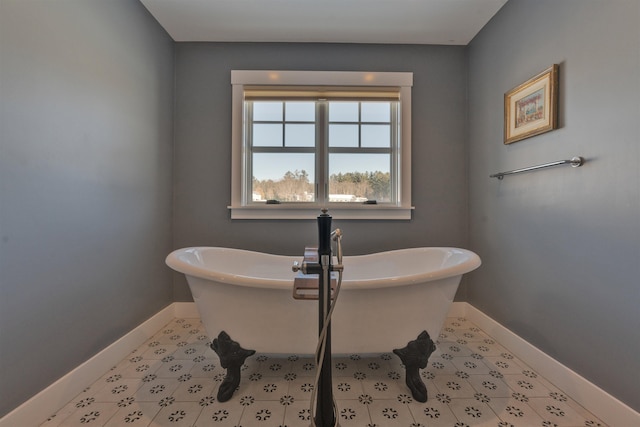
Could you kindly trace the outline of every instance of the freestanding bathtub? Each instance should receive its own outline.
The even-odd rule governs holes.
[[[425,329],[431,337],[438,337],[462,276],[480,266],[480,258],[471,251],[455,248],[422,247],[355,256],[345,256],[343,260],[344,269],[342,285],[332,319],[332,350],[337,354],[388,352],[416,338]],[[300,261],[302,256],[285,256],[219,247],[193,247],[176,250],[167,257],[166,262],[172,269],[185,274],[206,331],[213,340],[222,330],[244,346],[263,353],[314,354],[318,337],[318,301],[296,300],[292,297],[293,280],[296,275],[291,268],[294,261]]]
[[[339,354],[388,352],[407,343],[425,329],[431,337],[438,337],[463,274],[480,267],[480,256],[466,249],[425,247],[397,250],[357,256],[345,256],[342,286],[331,322],[333,352]],[[295,261],[300,261],[303,256],[286,256],[219,247],[193,247],[175,250],[166,259],[167,266],[185,275],[206,331],[212,339],[224,331],[241,344],[263,353],[314,354],[318,338],[318,301],[296,300],[292,298],[293,281],[296,274],[290,269]]]
[[[343,257],[343,281],[331,322],[331,347],[334,354],[394,352],[401,358],[407,370],[407,383],[417,401],[427,401],[427,392],[417,370],[426,366],[428,358],[436,348],[430,337],[437,339],[463,274],[478,268],[482,262],[476,254],[464,249],[440,247],[422,247]],[[293,262],[301,260],[301,256],[285,256],[219,247],[192,247],[173,251],[166,259],[167,266],[185,275],[207,334],[213,339],[212,347],[220,357],[221,365],[227,369],[227,375],[218,392],[218,401],[229,400],[240,381],[240,368],[246,357],[256,353],[315,354],[318,338],[318,301],[293,299],[293,284],[296,273],[292,272]]]

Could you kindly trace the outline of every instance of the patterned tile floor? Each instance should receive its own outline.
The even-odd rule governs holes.
[[[215,399],[217,389],[225,374],[216,355],[208,346],[209,341],[199,319],[175,319],[101,378],[43,423],[41,427],[104,426],[128,426],[309,427],[309,404],[315,371],[313,356],[257,354],[247,359],[243,368],[241,384],[231,400],[222,404]],[[404,369],[394,353],[333,357],[333,386],[341,427],[446,427],[485,426],[501,427],[604,426],[606,425],[512,355],[502,346],[465,318],[448,318],[427,367],[421,374],[428,389],[429,399],[426,403],[415,402],[404,383]]]

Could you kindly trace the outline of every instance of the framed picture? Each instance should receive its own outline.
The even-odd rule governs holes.
[[[514,142],[556,129],[558,125],[558,65],[554,64],[549,68],[509,91],[504,96],[505,119],[504,144],[510,144]]]

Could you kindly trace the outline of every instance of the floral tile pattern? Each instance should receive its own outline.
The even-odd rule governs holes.
[[[217,356],[209,347],[210,342],[199,319],[175,319],[47,420],[43,420],[41,427],[109,426],[270,427],[310,427],[310,401],[315,385],[315,360],[308,355],[286,355],[256,354],[245,361],[240,385],[230,402],[219,402],[215,397],[225,374]],[[465,318],[449,318],[436,342],[437,348],[421,375],[430,396],[426,403],[416,402],[405,384],[404,367],[394,353],[341,355],[333,357],[333,392],[340,427],[482,427],[606,427],[605,424],[515,357],[505,348]]]

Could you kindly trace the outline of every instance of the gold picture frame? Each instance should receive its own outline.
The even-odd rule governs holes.
[[[504,144],[508,144],[553,130],[558,128],[558,64],[554,65],[504,94],[504,104],[505,124],[504,131]]]

